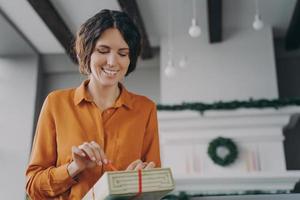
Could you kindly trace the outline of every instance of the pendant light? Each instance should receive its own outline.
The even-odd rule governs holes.
[[[185,69],[187,66],[187,56],[182,56],[180,60],[179,61],[178,66],[183,69]]]
[[[167,64],[164,71],[165,75],[169,78],[174,77],[176,74],[176,70],[173,61],[173,51],[172,30],[172,20],[170,4],[170,0],[168,0],[168,57]]]
[[[193,0],[193,6],[192,10],[193,14],[192,23],[188,31],[189,35],[194,38],[199,37],[201,34],[201,30],[199,26],[197,25],[196,16],[197,18],[196,13],[196,2],[197,1]]]
[[[261,19],[260,13],[259,11],[258,0],[255,0],[255,15],[254,20],[252,25],[255,30],[260,30],[264,27],[264,23],[263,22]]]
[[[176,70],[173,63],[173,60],[169,58],[167,62],[167,65],[164,72],[165,72],[165,75],[170,78],[175,76],[176,74]]]

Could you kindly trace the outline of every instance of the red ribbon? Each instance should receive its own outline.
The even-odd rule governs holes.
[[[142,171],[140,168],[138,171],[138,192],[136,196],[140,196],[142,193]]]
[[[138,171],[138,191],[136,195],[129,200],[133,200],[141,196],[142,192],[142,171],[140,168]]]

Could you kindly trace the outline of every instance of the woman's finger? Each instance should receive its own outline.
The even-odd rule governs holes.
[[[101,153],[101,149],[100,145],[99,145],[95,142],[93,141],[89,143],[94,153],[96,159],[96,163],[97,161],[98,165],[102,165],[102,160],[101,162],[102,158]]]
[[[145,166],[146,165],[142,162],[141,162],[137,164],[134,170],[140,170],[144,168]]]
[[[79,146],[79,150],[80,149],[87,155],[90,160],[95,161],[96,161],[96,158],[92,149],[92,148],[89,143],[86,142],[84,143],[83,144]]]
[[[108,160],[106,155],[102,148],[101,147],[100,152],[101,158],[103,163],[106,164],[108,164]]]
[[[146,170],[155,168],[155,163],[153,162],[151,162],[147,164],[144,169]]]
[[[98,152],[99,152],[100,156],[100,160],[101,164],[104,163],[104,164],[108,164],[109,161],[108,160],[106,155],[104,151],[99,144],[93,141],[91,143],[96,147]]]
[[[142,161],[138,159],[138,160],[133,161],[127,168],[126,170],[134,170],[138,164],[143,163]]]
[[[86,155],[82,150],[75,146],[72,146],[72,153],[82,157],[86,157]]]

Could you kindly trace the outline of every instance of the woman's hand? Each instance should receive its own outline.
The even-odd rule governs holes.
[[[155,163],[153,162],[148,162],[150,163],[144,162],[142,161],[138,159],[138,160],[133,161],[127,168],[126,171],[132,170],[136,170],[145,169],[145,170],[154,168],[155,167]]]
[[[69,164],[68,168],[68,172],[72,178],[85,169],[94,167],[97,165],[102,166],[100,165],[106,164],[109,162],[103,150],[98,143],[97,143],[93,141],[91,142],[86,142],[78,146],[73,146],[72,149],[72,157],[73,161]]]

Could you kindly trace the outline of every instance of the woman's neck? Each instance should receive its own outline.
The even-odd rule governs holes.
[[[90,81],[88,84],[88,90],[92,97],[95,104],[102,110],[104,110],[110,107],[112,107],[120,94],[120,90],[118,86],[119,85],[107,86],[102,86],[98,84],[92,79],[90,79]]]

